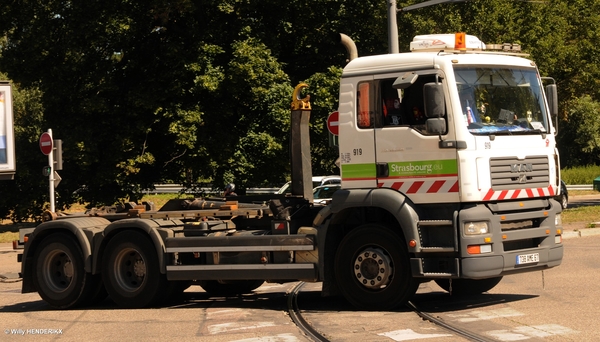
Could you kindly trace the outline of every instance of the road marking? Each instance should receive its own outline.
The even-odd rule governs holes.
[[[300,341],[298,338],[291,334],[287,333],[285,334],[279,334],[275,336],[269,336],[253,338],[239,340],[231,341],[234,342],[293,342]]]
[[[396,341],[405,341],[419,339],[435,338],[442,337],[449,337],[453,335],[449,334],[420,334],[410,329],[402,329],[404,330],[399,330],[383,333],[377,335],[388,337]]]
[[[522,326],[509,330],[496,330],[487,332],[485,333],[501,341],[515,341],[529,339],[533,337],[542,338],[559,335],[563,335],[579,333],[578,331],[555,324],[544,324],[546,325],[526,326]]]
[[[486,332],[486,334],[491,336],[500,341],[517,341],[530,339],[532,337],[521,334],[506,330],[496,330],[494,331]]]
[[[239,314],[237,315],[242,314],[242,310],[237,308],[233,309],[225,309],[221,310],[209,311],[207,313],[207,317],[208,319],[212,319],[213,317],[211,316],[219,316],[220,319],[223,315]]]
[[[501,308],[503,309],[483,311],[479,310],[472,311],[464,314],[450,314],[447,316],[454,318],[460,322],[472,322],[484,320],[489,320],[499,318],[508,317],[523,316],[524,314],[513,309],[507,308]]]
[[[256,323],[251,323],[247,325],[243,325],[243,323],[229,323],[217,324],[208,326],[208,330],[210,334],[216,334],[235,331],[255,329],[266,327],[272,327],[276,325],[272,322],[258,322]]]

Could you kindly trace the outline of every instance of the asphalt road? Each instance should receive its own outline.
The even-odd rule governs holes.
[[[96,307],[62,311],[51,309],[36,293],[20,294],[21,283],[18,277],[20,266],[10,244],[0,244],[0,341],[15,341],[39,339],[73,341],[87,340],[108,341],[125,339],[135,341],[163,341],[169,339],[203,341],[286,342],[310,340],[293,324],[286,312],[287,293],[295,284],[265,284],[252,295],[229,298],[210,297],[195,285],[185,292],[185,301],[173,305],[159,308],[133,310],[121,309],[108,300]],[[600,236],[600,229],[569,229],[564,232],[565,255],[561,266],[546,271],[506,276],[500,284],[486,294],[470,298],[452,297],[433,282],[423,283],[412,302],[448,323],[458,325],[487,338],[498,341],[600,341],[596,314],[600,305]],[[391,312],[374,312],[356,311],[342,299],[320,298],[320,283],[306,285],[297,300],[306,320],[332,341],[466,341],[461,337],[422,319],[409,310],[403,309]],[[572,196],[570,207],[585,205],[600,205],[600,195],[588,196]]]
[[[1,244],[0,249],[0,273],[10,277],[0,280],[0,339],[4,341],[17,341],[38,339],[71,341],[88,340],[106,341],[120,339],[139,341],[179,340],[269,342],[310,341],[291,321],[286,312],[286,293],[294,284],[265,284],[252,295],[229,298],[210,297],[195,285],[189,289],[183,302],[160,308],[129,310],[119,308],[107,300],[97,307],[63,311],[51,309],[36,293],[20,294],[21,282],[9,276],[19,271],[16,255],[9,244]],[[599,341],[600,337],[596,314],[600,305],[600,263],[600,236],[572,237],[564,239],[565,255],[562,265],[546,271],[505,276],[502,282],[488,293],[477,297],[462,298],[452,297],[433,282],[422,284],[413,301],[427,311],[449,323],[456,324],[495,341]],[[356,311],[341,299],[320,298],[320,283],[306,285],[297,301],[307,321],[333,341],[465,341],[465,339],[421,319],[408,309],[390,312],[374,312]]]

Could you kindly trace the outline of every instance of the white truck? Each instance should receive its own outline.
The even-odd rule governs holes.
[[[405,303],[415,294],[419,283],[433,280],[453,294],[477,294],[491,289],[507,274],[545,270],[562,263],[561,205],[553,199],[559,190],[559,164],[551,116],[557,112],[556,85],[544,87],[535,63],[523,57],[512,44],[499,47],[505,51],[489,51],[476,37],[460,35],[417,36],[411,44],[411,52],[355,58],[344,68],[339,93],[339,151],[342,186],[326,206],[313,205],[308,127],[311,103],[299,97],[303,84],[296,88],[292,105],[291,141],[292,193],[218,199],[172,200],[160,209],[132,204],[126,207],[77,215],[47,215],[52,219],[39,225],[28,237],[22,257],[23,293],[37,291],[46,302],[60,309],[93,303],[107,296],[123,307],[143,307],[157,304],[196,283],[215,295],[251,292],[265,281],[282,283],[292,281],[322,282],[323,296],[342,294],[360,309],[387,310]]]

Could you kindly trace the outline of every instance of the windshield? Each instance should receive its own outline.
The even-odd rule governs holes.
[[[324,186],[316,188],[315,187],[314,193],[313,195],[315,199],[321,199],[330,198],[334,195],[332,194],[341,188],[339,185],[333,185],[331,186]]]
[[[548,131],[548,123],[546,119],[544,100],[540,83],[535,69],[496,67],[456,67],[455,75],[464,118],[470,132],[477,135],[504,134],[537,134]]]

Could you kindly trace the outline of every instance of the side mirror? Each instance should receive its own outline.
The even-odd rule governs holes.
[[[556,84],[550,84],[546,86],[546,95],[547,97],[550,114],[554,116],[558,115],[558,105],[557,92],[557,88]]]
[[[436,134],[441,135],[446,132],[446,119],[444,118],[445,114],[445,100],[443,91],[443,87],[441,83],[426,83],[423,88],[424,100],[424,108],[425,116],[428,118],[426,122],[426,132],[429,134]]]
[[[428,134],[435,134],[440,135],[445,133],[446,131],[446,120],[443,118],[428,118],[425,123],[425,127],[427,135]]]
[[[443,90],[443,87],[441,83],[426,83],[423,88],[424,98],[424,108],[426,118],[439,118],[445,116],[445,102]]]

